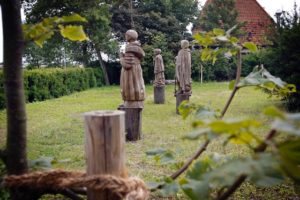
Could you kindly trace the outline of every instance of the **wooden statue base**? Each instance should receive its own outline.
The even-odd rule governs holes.
[[[117,110],[121,110],[125,111],[125,125],[126,137],[126,141],[136,141],[141,139],[142,117],[142,108],[130,108],[123,106],[125,105],[120,105]]]
[[[189,97],[192,95],[189,93],[187,93],[183,94],[185,93],[180,94],[176,93],[178,94],[175,94],[176,100],[176,114],[180,114],[178,108],[182,101],[186,100],[189,101]]]
[[[164,85],[162,86],[154,86],[154,103],[157,104],[164,104],[165,102],[165,87]]]

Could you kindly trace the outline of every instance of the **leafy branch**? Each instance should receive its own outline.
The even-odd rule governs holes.
[[[217,192],[217,200],[226,199],[233,194],[246,179],[248,178],[256,184],[266,186],[280,183],[282,179],[282,171],[294,179],[300,179],[300,174],[293,173],[299,166],[300,160],[291,159],[287,156],[294,146],[299,147],[293,141],[278,145],[269,142],[276,136],[277,131],[291,132],[300,137],[300,132],[293,128],[300,117],[289,114],[285,114],[274,108],[269,108],[264,111],[266,115],[277,119],[273,122],[272,129],[263,141],[254,134],[253,129],[261,126],[261,123],[255,120],[248,120],[226,121],[222,120],[232,102],[235,95],[240,88],[254,86],[269,92],[270,95],[276,95],[281,97],[285,97],[296,91],[295,86],[284,82],[279,78],[273,76],[262,66],[258,66],[254,68],[253,72],[244,78],[241,78],[242,64],[242,49],[245,48],[252,52],[258,51],[255,43],[247,42],[240,45],[237,38],[230,36],[230,30],[226,32],[220,29],[214,29],[213,31],[203,34],[196,35],[195,39],[204,47],[201,53],[201,59],[203,60],[215,62],[220,55],[224,54],[229,57],[237,55],[237,66],[236,79],[230,82],[229,88],[233,90],[220,114],[209,108],[184,102],[179,106],[179,111],[184,119],[193,112],[196,112],[197,120],[193,122],[193,127],[198,129],[184,137],[184,139],[195,140],[203,136],[207,139],[205,142],[183,166],[163,182],[156,185],[165,195],[176,193],[180,188],[192,199],[208,199],[210,190],[222,189]],[[221,166],[217,164],[206,164],[201,161],[196,161],[205,150],[212,140],[224,135],[226,139],[224,146],[230,142],[247,145],[255,154],[252,158],[244,158],[230,161]],[[271,154],[263,153],[269,145],[277,149]],[[174,181],[188,169],[186,176],[182,178],[177,182]],[[225,182],[223,175],[228,174],[227,180]],[[157,151],[157,155],[164,155],[164,153]],[[174,157],[168,154],[169,159]],[[210,119],[215,117],[215,121]],[[278,151],[281,152],[278,156]]]
[[[23,25],[23,29],[25,40],[26,41],[28,42],[33,41],[40,47],[42,47],[44,42],[52,37],[55,33],[55,32],[59,32],[63,37],[68,39],[72,41],[81,41],[88,40],[88,38],[85,33],[83,29],[82,25],[70,25],[70,23],[86,23],[87,21],[86,19],[77,14],[73,14],[69,16],[57,17],[51,17],[43,19],[41,22],[34,24],[25,24]]]

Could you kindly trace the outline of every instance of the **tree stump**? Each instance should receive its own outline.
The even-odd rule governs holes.
[[[124,149],[125,139],[125,126],[124,121],[125,113],[122,111],[95,111],[84,114],[85,124],[85,146],[87,169],[87,175],[111,174],[116,176],[125,177],[127,176],[125,165],[125,153]],[[90,189],[88,189],[88,200],[121,200],[120,198],[106,191],[101,192]]]
[[[176,100],[176,114],[180,114],[178,108],[182,101],[186,100],[189,101],[189,96],[190,98],[191,94],[175,94]]]
[[[165,86],[154,86],[154,103],[157,104],[164,104],[165,102]]]
[[[128,141],[136,141],[141,139],[142,121],[142,108],[130,108],[126,107],[123,105],[122,105],[118,107],[118,111],[119,110],[125,111],[125,121],[126,139]]]

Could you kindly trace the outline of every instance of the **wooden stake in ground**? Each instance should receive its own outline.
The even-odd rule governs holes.
[[[84,114],[85,124],[85,146],[87,169],[87,175],[110,174],[122,177],[126,177],[127,173],[125,167],[125,154],[124,150],[125,138],[125,113],[122,111],[94,111]],[[101,192],[88,189],[88,200],[120,200],[120,198],[109,193],[109,191]]]

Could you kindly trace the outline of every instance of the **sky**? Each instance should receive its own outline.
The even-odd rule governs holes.
[[[289,11],[293,10],[294,2],[296,2],[299,8],[300,4],[300,0],[257,0],[260,4],[269,14],[269,15],[275,19],[274,14],[275,16],[276,11],[280,10]],[[3,44],[2,27],[2,23],[1,12],[1,8],[0,11],[0,63],[4,62],[3,61]],[[200,4],[202,5],[204,4],[206,0],[200,0]]]

